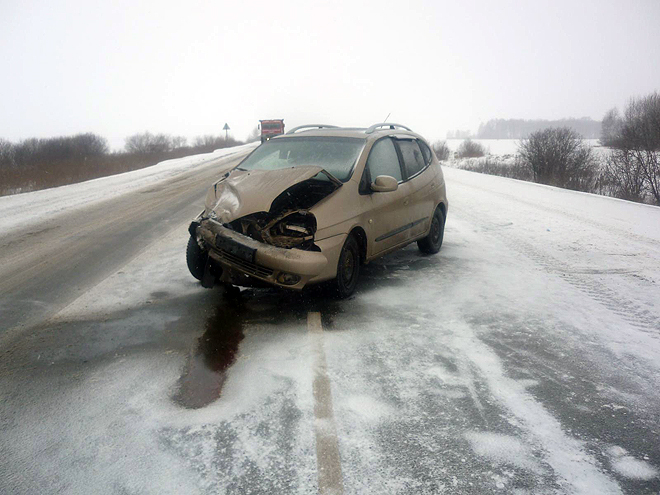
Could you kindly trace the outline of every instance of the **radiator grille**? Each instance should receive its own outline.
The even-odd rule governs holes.
[[[242,259],[234,255],[222,250],[218,250],[217,253],[220,259],[236,267],[249,274],[264,278],[268,278],[273,275],[273,270]]]

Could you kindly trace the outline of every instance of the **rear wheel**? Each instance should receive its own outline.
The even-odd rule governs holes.
[[[440,207],[435,210],[431,223],[431,227],[428,235],[424,238],[417,241],[418,247],[421,252],[427,254],[436,254],[440,249],[442,245],[444,235],[445,217]]]
[[[354,236],[350,235],[346,240],[339,256],[337,271],[337,276],[334,282],[334,289],[339,298],[347,298],[353,293],[357,285],[359,275],[360,259],[360,252],[358,243]]]
[[[195,239],[191,236],[187,245],[186,256],[187,265],[193,277],[201,281],[203,277],[206,264],[208,260],[208,253],[207,253],[201,249]]]

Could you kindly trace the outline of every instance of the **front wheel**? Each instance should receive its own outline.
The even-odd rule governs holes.
[[[191,236],[189,239],[186,252],[186,257],[187,265],[194,278],[201,281],[203,277],[206,264],[208,260],[208,253],[201,249],[195,239]]]
[[[445,217],[440,207],[435,210],[431,223],[431,227],[428,235],[417,242],[419,250],[423,253],[428,254],[436,254],[440,249],[442,245],[444,235]]]
[[[339,256],[337,271],[337,276],[334,282],[334,289],[339,298],[343,299],[352,295],[357,285],[359,275],[360,259],[360,253],[358,244],[354,236],[350,235],[346,240]]]

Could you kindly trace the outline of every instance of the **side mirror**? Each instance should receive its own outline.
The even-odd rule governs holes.
[[[381,192],[387,192],[396,191],[398,188],[398,184],[397,180],[393,177],[385,175],[381,175],[376,178],[375,182],[371,184],[372,191]]]

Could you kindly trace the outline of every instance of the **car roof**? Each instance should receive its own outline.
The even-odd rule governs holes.
[[[284,139],[292,137],[345,137],[365,139],[369,138],[376,139],[385,136],[394,136],[423,138],[406,127],[398,124],[388,123],[379,123],[368,128],[358,127],[341,127],[321,125],[314,125],[300,126],[293,129],[284,134],[271,139]]]

